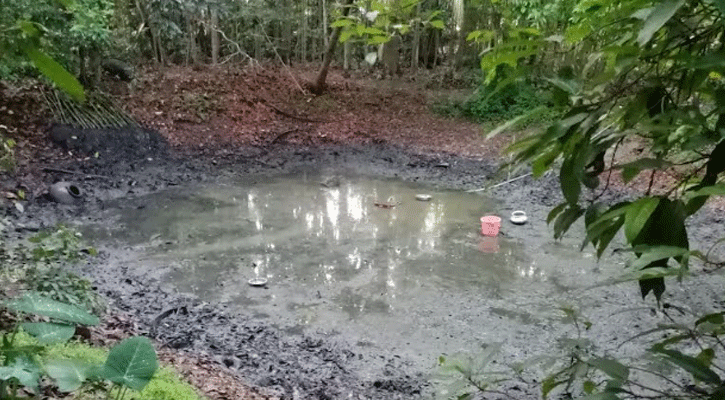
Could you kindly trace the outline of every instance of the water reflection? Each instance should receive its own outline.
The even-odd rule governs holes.
[[[179,266],[174,278],[182,288],[221,297],[219,287],[238,285],[245,288],[244,281],[255,276],[264,276],[275,282],[290,282],[307,287],[342,286],[336,297],[351,316],[361,310],[384,312],[395,308],[396,300],[423,291],[468,288],[483,288],[495,292],[508,282],[518,279],[542,279],[543,274],[517,241],[505,238],[485,238],[480,235],[479,217],[496,210],[496,205],[486,198],[473,194],[424,188],[395,181],[359,179],[339,179],[339,185],[326,187],[317,183],[323,178],[293,176],[263,183],[235,182],[216,186],[188,195],[178,192],[152,196],[144,208],[120,210],[117,223],[107,233],[133,243],[150,244],[151,257],[171,259]],[[416,201],[415,195],[422,192],[433,194],[432,202]]]

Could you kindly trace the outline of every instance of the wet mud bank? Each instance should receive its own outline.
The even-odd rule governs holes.
[[[300,330],[295,327],[272,324],[257,315],[219,303],[209,303],[177,291],[165,281],[171,266],[155,263],[131,269],[127,262],[137,259],[136,249],[103,245],[101,255],[80,269],[110,301],[112,307],[134,316],[141,329],[164,346],[179,350],[209,355],[228,368],[238,372],[252,384],[271,389],[276,395],[288,399],[392,399],[431,398],[433,390],[429,380],[435,358],[427,363],[405,348],[348,340],[343,333],[320,330]],[[29,201],[23,213],[11,208],[7,212],[17,223],[17,235],[65,222],[74,225],[103,222],[101,215],[108,207],[148,208],[146,195],[170,188],[213,182],[236,177],[253,177],[258,180],[304,171],[333,175],[351,174],[390,178],[459,190],[480,189],[495,177],[495,163],[489,160],[465,158],[447,154],[413,154],[402,149],[380,145],[358,146],[307,146],[281,145],[195,152],[183,154],[166,149],[150,138],[147,146],[104,152],[97,158],[91,155],[104,143],[82,140],[91,156],[82,162],[56,166],[45,178],[48,185],[63,179],[78,186],[83,194],[76,204],[57,204],[44,195]],[[639,298],[635,285],[575,289],[578,280],[594,283],[605,280],[607,271],[621,269],[622,258],[612,257],[599,264],[589,263],[573,272],[552,264],[546,277],[510,289],[521,292],[521,300],[513,304],[505,297],[492,298],[487,308],[473,307],[455,292],[443,299],[435,307],[449,309],[449,318],[440,320],[424,319],[411,322],[452,337],[470,335],[466,348],[473,353],[484,342],[504,342],[502,364],[543,353],[550,354],[558,339],[572,334],[571,327],[560,322],[554,304],[550,309],[533,303],[533,294],[544,295],[543,281],[557,287],[558,300],[574,302],[596,323],[590,334],[604,350],[611,348],[622,354],[639,350],[637,340],[617,348],[622,340],[662,321],[662,316]],[[486,192],[506,204],[500,211],[504,217],[513,210],[525,209],[531,222],[526,229],[502,228],[504,234],[536,248],[553,241],[544,221],[550,208],[560,201],[557,179],[553,174],[536,181],[527,177]],[[683,284],[669,283],[666,301],[691,310],[722,308],[720,278],[705,283],[694,279]],[[711,243],[724,234],[721,214],[705,209],[689,222],[693,248],[699,243]],[[538,398],[538,388],[512,385],[507,389],[516,398]],[[579,230],[575,229],[558,251],[565,253],[578,252]],[[77,135],[57,135],[77,141]],[[485,321],[478,329],[463,329]],[[123,146],[123,138],[111,142]],[[627,193],[614,193],[616,197],[627,197]]]

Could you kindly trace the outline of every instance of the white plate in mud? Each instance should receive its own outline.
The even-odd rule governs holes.
[[[432,198],[432,196],[427,194],[418,194],[415,196],[416,200],[423,201],[430,201]]]
[[[514,211],[511,216],[510,221],[515,224],[520,225],[521,225],[525,224],[527,220],[527,216],[525,212],[523,211]]]
[[[251,286],[259,287],[264,286],[267,284],[268,280],[265,278],[260,277],[256,277],[249,280],[248,283]]]

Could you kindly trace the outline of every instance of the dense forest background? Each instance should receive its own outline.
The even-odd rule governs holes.
[[[505,37],[507,26],[530,26],[548,34],[564,29],[572,14],[574,2],[570,0],[548,2],[525,0],[501,1],[479,0],[472,1],[414,0],[377,1],[370,0],[337,2],[329,0],[278,1],[130,0],[24,1],[4,1],[0,25],[6,34],[2,39],[3,61],[0,65],[0,78],[11,79],[31,73],[29,64],[21,49],[33,39],[51,56],[89,85],[98,77],[104,60],[111,58],[135,66],[147,63],[188,65],[244,63],[271,60],[292,64],[322,61],[334,29],[340,29],[339,41],[345,43],[337,49],[335,55],[345,69],[362,69],[379,62],[378,45],[388,43],[402,67],[414,70],[444,65],[453,68],[478,68],[481,54]],[[501,33],[481,41],[480,31]]]

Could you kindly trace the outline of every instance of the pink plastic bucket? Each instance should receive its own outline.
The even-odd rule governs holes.
[[[486,236],[497,236],[501,225],[501,218],[497,216],[485,216],[481,218],[481,233]]]

